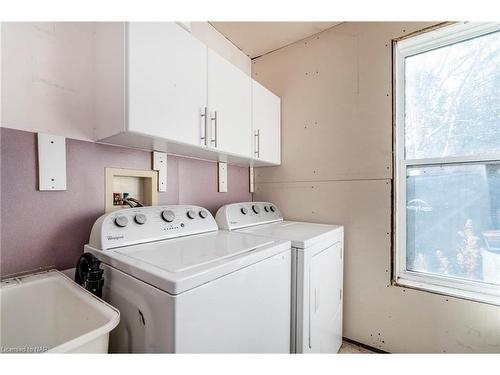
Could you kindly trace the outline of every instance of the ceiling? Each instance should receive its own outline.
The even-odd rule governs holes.
[[[342,22],[210,22],[215,28],[252,59],[275,50],[297,41],[318,33],[341,23]]]

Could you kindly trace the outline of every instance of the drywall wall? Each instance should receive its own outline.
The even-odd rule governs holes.
[[[427,23],[349,23],[339,25],[317,35],[253,60],[252,73],[254,78],[282,97],[282,166],[255,169],[256,189],[253,200],[267,200],[276,203],[287,218],[324,223],[336,223],[345,225],[344,314],[344,337],[390,352],[500,352],[500,307],[399,287],[391,285],[391,243],[392,155],[392,71],[391,40],[432,25]]]
[[[94,90],[93,79],[93,23],[31,23],[3,22],[1,46],[2,52],[2,86],[1,99],[2,109],[1,126],[10,128],[49,133],[80,139],[91,140],[93,133],[93,94]]]
[[[0,130],[1,150],[0,154],[1,168],[1,191],[0,195],[1,211],[0,274],[4,275],[53,265],[60,269],[72,268],[83,251],[83,245],[88,242],[91,227],[97,218],[104,213],[104,176],[106,167],[151,170],[151,153],[144,151],[71,139],[67,139],[67,191],[37,191],[37,153],[35,133],[3,128]],[[228,193],[217,193],[217,163],[173,156],[168,156],[167,192],[158,194],[158,204],[193,204],[203,206],[215,215],[218,208],[225,204],[250,200],[248,168],[228,166]]]
[[[2,53],[3,51],[1,47],[2,45],[2,24],[0,21],[0,128],[2,125],[2,106],[2,88],[3,84],[2,73],[3,73],[2,66],[3,66],[2,61],[3,63],[2,57]]]
[[[94,130],[95,118],[95,71],[96,23],[88,22],[3,22],[1,26],[2,72],[2,109],[1,126],[11,128],[29,131],[50,133],[83,140],[95,140]],[[250,74],[251,60],[207,22],[192,22],[192,33],[208,46],[246,73]]]

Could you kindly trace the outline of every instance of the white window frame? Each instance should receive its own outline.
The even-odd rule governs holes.
[[[493,32],[500,31],[500,23],[481,23],[463,22],[453,24],[431,31],[397,41],[394,45],[394,56],[395,122],[395,192],[394,196],[395,218],[395,239],[394,280],[396,285],[409,287],[432,292],[496,305],[500,305],[500,287],[490,284],[432,274],[415,272],[406,269],[406,184],[407,168],[413,166],[424,166],[457,165],[475,162],[491,162],[500,160],[500,154],[477,156],[416,159],[405,160],[405,134],[404,130],[405,110],[405,58],[414,55],[470,39]]]

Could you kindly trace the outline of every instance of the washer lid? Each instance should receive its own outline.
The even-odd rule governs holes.
[[[117,248],[113,250],[100,251],[87,245],[86,250],[91,252],[103,261],[120,270],[157,287],[171,294],[178,294],[250,265],[271,256],[290,249],[290,241],[279,241],[268,238],[253,236],[236,232],[219,231],[208,233]]]
[[[181,272],[220,260],[233,257],[246,252],[253,251],[259,248],[273,243],[273,239],[257,238],[250,236],[236,236],[230,235],[226,232],[220,232],[216,235],[208,236],[192,236],[182,239],[149,243],[141,246],[137,246],[115,249],[116,253],[129,257],[133,259],[173,273]]]
[[[292,243],[292,247],[304,249],[317,243],[326,240],[343,232],[343,226],[335,225],[329,225],[313,223],[289,221],[282,221],[273,223],[254,226],[238,230],[238,232],[251,234],[259,236],[263,236],[274,239],[290,240]]]

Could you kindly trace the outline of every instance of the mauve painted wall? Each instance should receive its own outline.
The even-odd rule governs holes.
[[[104,211],[104,167],[151,169],[151,156],[149,152],[89,142],[67,139],[67,190],[60,192],[41,192],[37,190],[36,133],[4,128],[0,128],[1,144],[1,226],[0,273],[4,275],[53,265],[59,269],[73,268],[89,237],[91,226]],[[222,204],[251,200],[248,185],[248,168],[229,166],[228,171],[228,193],[217,193],[217,164],[188,158],[168,156],[168,184],[166,193],[158,193],[158,204],[195,204],[205,207],[214,214]]]

